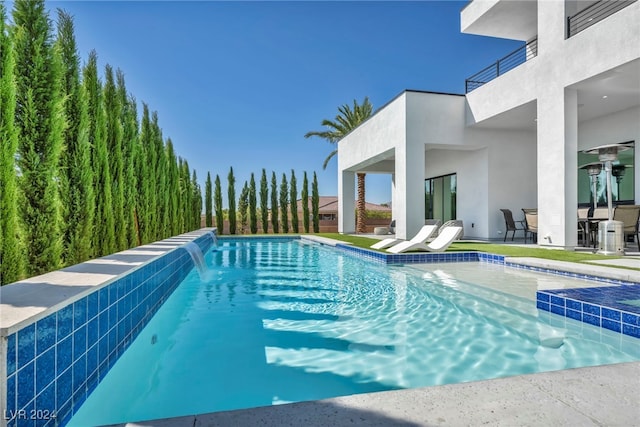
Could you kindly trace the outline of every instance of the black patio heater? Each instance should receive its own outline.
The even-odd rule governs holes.
[[[606,175],[607,196],[608,210],[608,220],[599,222],[598,233],[598,241],[599,248],[597,253],[607,255],[624,255],[624,223],[620,221],[613,221],[612,188],[612,162],[617,160],[619,152],[630,148],[620,144],[608,144],[583,151],[588,154],[597,154],[600,162],[604,163]]]

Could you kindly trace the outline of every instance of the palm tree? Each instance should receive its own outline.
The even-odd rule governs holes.
[[[353,102],[353,109],[350,105],[346,104],[338,108],[339,113],[332,122],[332,120],[324,119],[321,124],[327,129],[323,131],[313,131],[305,134],[305,138],[316,136],[326,140],[331,144],[335,144],[353,130],[369,118],[373,113],[373,107],[368,98],[366,96],[360,106],[355,99]],[[358,186],[357,213],[357,227],[356,232],[361,233],[365,232],[365,219],[366,215],[365,208],[365,173],[357,172]],[[337,153],[337,147],[328,155],[323,164],[323,169],[326,169],[328,163]]]

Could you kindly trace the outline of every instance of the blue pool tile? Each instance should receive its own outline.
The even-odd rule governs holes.
[[[35,396],[35,362],[32,361],[17,372],[17,407],[20,409],[25,407]]]
[[[89,321],[87,328],[87,348],[97,343],[99,336],[99,319],[100,318],[96,317]]]
[[[87,394],[86,390],[83,388],[81,389],[76,391],[76,392],[73,396],[73,413],[76,413],[85,400],[87,400]]]
[[[583,311],[586,313],[596,316],[600,316],[600,307],[595,305],[584,303],[583,306]]]
[[[55,413],[55,384],[52,383],[47,387],[37,396],[36,401],[35,410],[36,408],[36,414],[44,415],[41,417],[35,417],[41,420],[47,421],[44,413],[48,413],[50,414]]]
[[[108,308],[109,304],[109,292],[108,287],[104,287],[100,289],[99,294],[99,311],[101,312]]]
[[[57,407],[57,416],[58,424],[63,426],[67,424],[73,415],[72,410],[72,402],[69,398],[62,406],[58,400]]]
[[[99,323],[99,336],[101,337],[105,335],[108,332],[109,328],[109,315],[108,310],[104,310],[106,311],[101,312],[99,316],[98,315]]]
[[[575,310],[578,311],[582,311],[582,304],[581,302],[570,299],[566,299],[566,305],[567,309]]]
[[[9,411],[13,414],[17,410],[16,401],[16,375],[12,375],[7,378],[7,411]]]
[[[57,378],[56,385],[57,407],[59,408],[71,399],[72,389],[72,381],[73,371],[71,367],[64,372]]]
[[[551,298],[551,304],[564,307],[565,305],[565,298],[552,295]]]
[[[86,368],[87,376],[92,375],[97,370],[98,366],[98,358],[99,354],[98,350],[99,346],[97,344],[88,349],[86,357]]]
[[[537,301],[536,304],[537,308],[542,310],[549,311],[550,311],[550,305],[547,303],[541,301]]]
[[[57,340],[60,341],[70,334],[73,329],[73,304],[65,307],[57,312]]]
[[[117,295],[117,282],[113,282],[108,286],[109,296],[109,305],[113,305],[117,300],[118,296]]]
[[[88,326],[84,325],[74,332],[73,339],[73,357],[74,361],[76,360],[86,352],[87,346],[87,327]]]
[[[18,369],[33,361],[35,354],[35,324],[32,324],[25,327],[17,332],[17,353]]]
[[[550,311],[553,313],[558,314],[564,316],[565,314],[565,307],[552,304],[550,306]]]
[[[78,328],[82,325],[86,323],[87,319],[87,299],[86,297],[77,301],[73,304],[74,314],[74,320],[73,324],[74,326],[74,330]]]
[[[604,307],[601,310],[601,314],[603,318],[605,318],[617,321],[619,322],[621,319],[621,315],[620,311],[611,309]]]
[[[16,335],[15,333],[8,336],[7,341],[7,376],[11,375],[16,371],[17,357]]]
[[[536,297],[537,300],[549,303],[550,301],[550,295],[546,293],[541,292],[537,292]]]
[[[40,320],[36,324],[36,355],[40,355],[54,345],[56,341],[56,314],[54,313]]]
[[[110,306],[108,312],[109,310],[109,324],[108,328],[109,330],[114,327],[117,323],[118,319],[118,308],[117,303]]]
[[[585,312],[583,312],[583,322],[584,322],[600,327],[601,325],[600,321],[601,319],[600,317],[589,314]]]
[[[86,355],[83,354],[73,365],[72,370],[73,368],[72,389],[77,391],[86,380],[87,375],[86,374]]]
[[[621,323],[619,322],[613,321],[609,319],[603,318],[602,321],[602,327],[616,332],[621,332]]]
[[[640,338],[640,327],[630,325],[626,324],[622,324],[622,333],[636,338]]]
[[[23,417],[18,417],[16,425],[19,427],[35,427],[35,420],[28,416],[28,414],[33,414],[35,407],[35,400],[33,400],[21,409],[24,409],[26,415]]]
[[[626,313],[622,313],[622,319],[623,323],[630,324],[628,325],[640,326],[640,316],[633,314]]]
[[[99,364],[103,361],[107,359],[109,354],[109,348],[108,337],[106,336],[102,336],[99,341],[98,346],[98,352]]]
[[[99,292],[93,292],[87,296],[87,320],[93,319],[99,312]]]
[[[57,353],[56,360],[56,366],[57,370],[56,372],[58,375],[64,371],[71,366],[73,354],[73,338],[74,337],[70,336],[59,342],[56,346]]]
[[[51,348],[36,359],[36,394],[42,392],[55,378],[56,369],[55,352],[56,348]]]
[[[566,317],[567,317],[580,321],[582,321],[582,312],[580,311],[574,310],[567,308],[566,311]]]

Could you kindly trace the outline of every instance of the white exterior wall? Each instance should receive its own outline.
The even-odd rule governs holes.
[[[379,168],[384,169],[383,159],[393,157],[395,168],[392,179],[393,197],[393,216],[396,221],[396,235],[400,238],[411,238],[424,223],[424,179],[454,173],[457,177],[457,218],[464,221],[466,237],[484,239],[502,238],[505,223],[499,208],[511,208],[517,217],[520,208],[535,206],[536,200],[535,133],[469,127],[465,125],[466,100],[463,96],[416,92],[405,92],[339,143],[339,193],[345,204],[340,211],[339,232],[354,232],[353,205],[348,202],[354,199],[354,172],[380,161]]]

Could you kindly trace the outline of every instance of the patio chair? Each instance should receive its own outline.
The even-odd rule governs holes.
[[[370,248],[377,249],[384,249],[390,247],[403,241],[402,239],[390,238],[386,238],[370,246]]]
[[[622,221],[624,224],[623,229],[625,241],[629,235],[633,236],[640,248],[640,236],[638,223],[640,219],[640,205],[618,205],[615,209],[613,217],[613,220],[618,221]]]
[[[506,229],[504,239],[505,243],[509,231],[513,232],[512,233],[512,242],[514,239],[516,231],[521,231],[525,232],[525,221],[523,220],[518,221],[514,221],[512,211],[508,209],[500,209],[502,212],[504,217]],[[520,227],[516,224],[519,223]]]
[[[522,208],[523,212],[525,216],[525,244],[529,235],[531,235],[532,243],[537,242],[538,226],[538,216],[537,209],[526,209]]]
[[[460,226],[447,226],[441,230],[437,238],[428,244],[421,242],[412,242],[410,241],[399,243],[386,251],[396,254],[417,249],[432,252],[443,252],[450,246],[452,242],[461,236],[464,228]]]
[[[435,225],[424,225],[416,235],[412,239],[407,241],[402,241],[386,250],[393,253],[398,253],[405,250],[415,244],[424,244],[434,233],[438,227]]]

